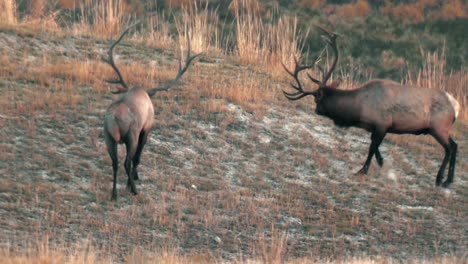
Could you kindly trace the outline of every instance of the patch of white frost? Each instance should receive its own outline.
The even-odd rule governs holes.
[[[398,178],[397,179],[397,175],[393,169],[389,169],[387,173],[387,177],[391,180],[395,182],[397,182]]]
[[[244,110],[239,106],[232,103],[229,103],[227,106],[228,110],[237,114],[236,116],[239,122],[249,122],[250,120],[250,116],[249,118]]]
[[[433,211],[434,209],[433,207],[427,206],[414,206],[402,205],[398,205],[397,207],[402,210],[418,210],[429,211]]]
[[[264,134],[260,134],[259,137],[258,135],[260,143],[265,144],[267,144],[271,142],[271,137],[268,136]]]

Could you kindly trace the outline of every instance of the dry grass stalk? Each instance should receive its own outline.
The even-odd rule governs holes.
[[[268,240],[263,233],[259,235],[259,252],[263,263],[269,263],[273,264],[278,263],[284,263],[285,259],[284,258],[286,253],[287,239],[287,235],[286,230],[280,233],[276,230],[273,225],[271,232],[271,237],[269,243]]]
[[[183,5],[181,17],[175,19],[179,35],[179,39],[186,39],[190,37],[191,46],[194,52],[213,52],[220,54],[222,50],[219,31],[216,27],[218,24],[219,17],[216,13],[216,11],[212,12],[208,9],[208,2],[206,2],[205,7],[200,6],[195,2],[191,5]],[[185,45],[183,42],[181,45]]]
[[[0,17],[2,17],[2,20],[5,24],[10,25],[14,25],[18,22],[17,21],[16,0],[0,0]]]
[[[81,13],[81,20],[71,26],[71,32],[75,34],[82,34],[86,33],[105,38],[109,38],[121,31],[129,19],[125,14],[124,9],[124,1],[120,0],[104,0],[102,1],[88,0],[78,2],[78,6]]]
[[[42,240],[33,242],[32,244],[21,249],[12,247],[11,245],[8,245],[4,248],[0,249],[0,263],[19,264],[34,264],[47,263],[54,264],[65,263],[69,264],[88,263],[113,263],[110,259],[99,257],[98,258],[99,252],[87,242],[83,243],[77,243],[71,247],[65,245],[65,243],[59,244],[55,244],[51,243],[49,237],[45,236]]]
[[[146,31],[140,33],[140,34],[137,38],[141,41],[153,47],[164,49],[170,49],[174,47],[175,41],[171,33],[171,28],[172,28],[170,23],[167,19],[164,13],[155,13],[150,16],[143,22],[145,24]]]
[[[299,57],[302,52],[304,41],[308,34],[308,32],[298,37],[297,18],[291,19],[287,17],[280,17],[276,23],[267,23],[262,20],[261,16],[257,14],[260,8],[259,5],[245,0],[235,0],[233,4],[236,20],[237,36],[237,55],[244,61],[248,63],[255,64],[267,65],[271,68],[281,68],[280,61],[288,62],[292,62],[294,57]],[[248,8],[253,4],[255,8]]]

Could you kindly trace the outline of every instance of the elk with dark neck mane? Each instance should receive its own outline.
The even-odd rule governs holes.
[[[289,70],[283,63],[284,69],[293,77],[296,83],[291,85],[296,91],[291,93],[283,91],[288,100],[297,100],[309,95],[315,98],[316,108],[315,113],[330,118],[339,127],[356,127],[365,129],[371,133],[371,142],[366,161],[358,173],[366,174],[374,155],[379,165],[383,166],[383,159],[378,148],[387,133],[402,134],[428,134],[435,138],[443,147],[446,152],[436,178],[436,185],[447,187],[453,182],[457,151],[457,145],[450,135],[451,128],[457,117],[460,110],[460,105],[454,97],[448,93],[437,89],[431,89],[402,85],[394,81],[382,79],[371,80],[360,87],[350,90],[338,90],[339,81],[327,83],[338,61],[337,35],[319,27],[327,42],[335,54],[332,64],[327,72],[318,66],[322,76],[322,81],[317,79],[308,74],[309,78],[320,87],[313,91],[305,91],[298,76],[301,71],[312,68],[314,65],[299,65],[296,58],[294,71]],[[443,182],[445,168],[449,162],[448,178]]]

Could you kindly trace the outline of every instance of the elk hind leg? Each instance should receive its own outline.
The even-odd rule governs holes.
[[[449,142],[451,150],[449,167],[449,171],[448,174],[447,179],[442,185],[443,187],[447,187],[453,182],[455,166],[456,162],[457,149],[458,147],[454,140],[450,137],[449,138]]]
[[[118,158],[117,143],[109,134],[105,132],[105,140],[108,152],[110,157],[112,161],[113,175],[113,187],[112,191],[111,200],[116,200],[117,198],[117,189],[116,191],[117,178],[118,166],[119,166],[118,162]]]
[[[137,138],[133,136],[129,136],[129,137],[126,143],[126,147],[127,153],[124,165],[127,175],[128,178],[127,183],[127,188],[136,196],[137,192],[133,176],[132,167],[133,158],[134,158],[136,152],[137,146]]]
[[[446,166],[449,161],[451,155],[452,149],[453,148],[451,143],[450,142],[448,134],[442,133],[440,133],[436,131],[431,131],[430,134],[436,139],[438,143],[442,145],[445,151],[445,155],[442,163],[439,169],[436,179],[436,186],[438,186],[442,185],[442,181],[443,179]],[[447,180],[447,185],[450,183],[448,178]],[[452,176],[452,181],[453,179],[453,174]]]
[[[133,170],[132,172],[134,181],[135,180],[139,180],[139,178],[137,170],[137,166],[139,165],[142,152],[145,145],[146,144],[149,132],[142,131],[139,136],[138,144],[137,149],[135,155],[133,159]]]

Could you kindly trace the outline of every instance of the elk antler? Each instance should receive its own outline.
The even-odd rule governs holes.
[[[296,100],[300,99],[305,96],[312,94],[314,92],[304,91],[304,90],[298,76],[300,72],[306,69],[309,69],[313,67],[312,65],[299,65],[298,61],[296,57],[294,57],[295,66],[294,71],[294,72],[290,71],[281,61],[281,63],[286,72],[293,77],[297,84],[298,85],[295,85],[291,83],[291,86],[298,92],[292,93],[288,93],[283,90],[284,95],[290,100]]]
[[[112,93],[116,94],[123,93],[127,92],[129,90],[128,86],[124,80],[122,75],[120,71],[116,65],[113,58],[113,50],[115,47],[123,38],[129,31],[130,29],[140,23],[140,21],[139,21],[134,24],[126,28],[115,42],[111,44],[108,54],[108,58],[102,57],[101,60],[107,63],[113,68],[116,73],[118,77],[118,79],[104,80],[108,83],[115,84],[120,84],[124,87],[120,87],[119,86],[118,91],[112,91]]]
[[[335,54],[335,56],[331,66],[329,70],[325,73],[325,72],[322,67],[318,65],[319,70],[322,74],[322,80],[320,81],[316,79],[309,74],[307,74],[308,76],[312,81],[320,86],[325,86],[336,66],[338,59],[338,55],[339,55],[337,46],[336,41],[336,40],[338,36],[337,34],[333,32],[329,32],[329,31],[320,26],[316,25],[316,26],[322,33],[324,38],[328,45],[330,45],[333,50]]]
[[[180,56],[178,62],[179,67],[178,72],[174,79],[169,82],[169,83],[159,86],[155,88],[148,89],[147,92],[151,98],[156,92],[162,91],[166,91],[172,87],[180,78],[186,71],[193,60],[197,57],[201,55],[201,53],[196,54],[192,56],[190,56],[191,51],[190,42],[190,36],[188,36],[187,50],[187,54],[184,67],[182,67],[182,47],[180,50]]]

